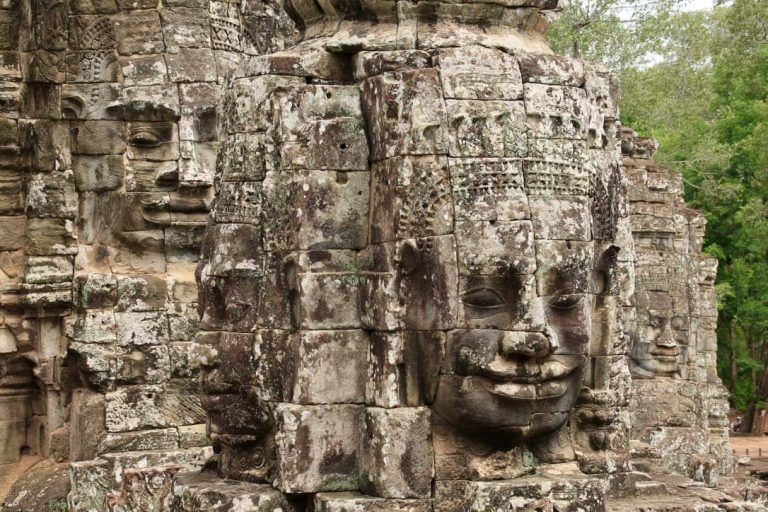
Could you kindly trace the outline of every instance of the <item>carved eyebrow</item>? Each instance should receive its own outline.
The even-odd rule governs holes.
[[[577,293],[588,293],[590,288],[589,277],[593,271],[591,258],[568,257],[564,260],[546,269],[543,275],[543,295],[547,296],[566,295]],[[589,268],[588,275],[585,277],[580,269]]]
[[[114,105],[110,108],[120,109],[125,120],[130,121],[165,121],[172,122],[178,120],[178,114],[171,106],[151,100],[132,100]]]

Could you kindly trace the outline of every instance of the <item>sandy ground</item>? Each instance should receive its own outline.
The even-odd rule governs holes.
[[[37,456],[26,455],[21,457],[20,461],[15,464],[8,464],[0,465],[0,505],[2,505],[8,492],[13,484],[20,475],[39,462],[43,460],[41,457]]]
[[[760,473],[764,475],[768,473],[768,436],[737,436],[732,434],[730,439],[733,452],[735,456],[740,462],[736,468],[736,475],[754,475]]]
[[[740,436],[732,435],[730,439],[732,448],[736,456],[743,456],[747,455],[753,458],[768,458],[768,436]]]

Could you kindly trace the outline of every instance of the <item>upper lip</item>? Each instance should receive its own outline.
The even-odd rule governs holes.
[[[170,198],[153,198],[143,199],[141,203],[143,208],[150,211],[168,211],[188,213],[206,213],[211,210],[204,198],[179,198],[171,196]]]

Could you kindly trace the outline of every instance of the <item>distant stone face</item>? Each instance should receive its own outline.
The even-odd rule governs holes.
[[[668,292],[640,291],[637,296],[639,327],[632,347],[633,377],[638,378],[669,377],[680,378],[685,376],[688,356],[689,341],[689,320],[686,314],[687,304],[676,304]]]
[[[715,483],[719,475],[731,473],[730,447],[727,441],[726,394],[715,369],[717,307],[713,300],[716,260],[701,253],[705,224],[701,213],[687,208],[683,200],[683,183],[681,174],[656,165],[652,158],[657,146],[654,140],[637,136],[632,130],[624,129],[622,140],[622,169],[629,182],[630,220],[635,247],[635,287],[636,325],[630,352],[630,368],[633,379],[632,437],[636,441],[649,445],[667,468],[711,484]]]
[[[461,9],[484,17],[497,10],[504,15],[483,34],[464,16],[419,4],[414,11],[368,21],[362,10],[334,32],[296,6],[292,15],[304,28],[307,41],[283,51],[250,59],[236,72],[224,96],[224,140],[216,180],[218,192],[198,269],[200,325],[199,343],[209,343],[214,355],[205,367],[203,385],[211,435],[221,453],[220,472],[227,478],[269,483],[287,493],[363,492],[405,506],[400,500],[445,500],[439,510],[451,510],[452,493],[433,494],[436,481],[452,490],[459,481],[509,479],[530,473],[540,464],[577,462],[582,472],[606,473],[626,470],[628,431],[621,418],[629,396],[627,312],[633,271],[625,192],[618,168],[618,129],[613,78],[593,67],[547,54],[538,32],[509,30],[505,16],[537,18],[538,10],[516,12],[488,4],[465,4]],[[503,486],[488,488],[491,500],[505,500]],[[334,508],[336,501],[318,496],[317,504]]]

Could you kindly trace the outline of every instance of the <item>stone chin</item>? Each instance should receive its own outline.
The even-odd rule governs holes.
[[[437,417],[459,431],[471,435],[491,438],[495,442],[512,445],[525,443],[548,435],[556,431],[564,425],[576,401],[582,383],[583,367],[578,365],[571,373],[563,377],[535,382],[502,382],[479,376],[444,375],[440,379],[433,410]]]

